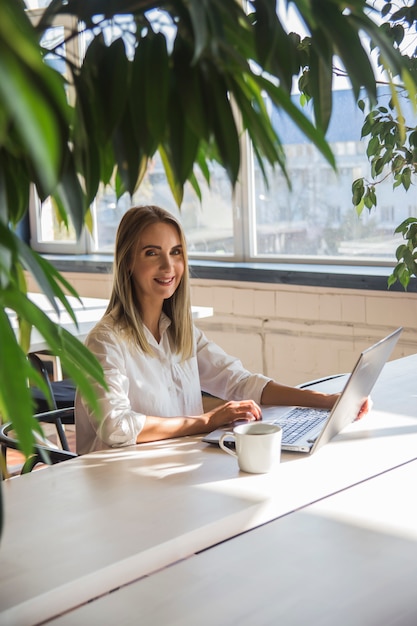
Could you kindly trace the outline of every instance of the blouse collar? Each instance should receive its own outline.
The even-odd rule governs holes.
[[[159,325],[159,331],[161,339],[160,344],[162,341],[164,335],[171,324],[171,320],[163,311],[160,316]],[[155,339],[153,335],[149,329],[144,325],[145,332],[148,340],[151,344],[156,345],[160,345]]]

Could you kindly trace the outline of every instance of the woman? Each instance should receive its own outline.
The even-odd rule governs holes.
[[[203,434],[235,420],[261,420],[260,404],[332,408],[339,394],[329,394],[282,385],[262,375],[248,372],[239,360],[228,355],[192,324],[188,267],[185,237],[180,223],[168,212],[156,206],[132,207],[121,219],[116,238],[113,286],[110,301],[105,314],[88,336],[86,344],[102,364],[109,389],[97,388],[102,415],[99,421],[79,395],[76,400],[76,427],[77,453],[82,454],[95,450],[188,435]],[[207,412],[203,411],[201,391],[229,400]]]

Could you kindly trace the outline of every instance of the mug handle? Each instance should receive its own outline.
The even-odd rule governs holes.
[[[224,440],[227,437],[233,437],[235,440],[235,436],[233,432],[231,432],[227,431],[222,434],[219,441],[219,445],[221,449],[222,449],[229,454],[237,458],[237,454],[234,450],[230,448],[225,445]]]

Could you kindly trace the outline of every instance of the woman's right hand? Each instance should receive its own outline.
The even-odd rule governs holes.
[[[260,407],[253,400],[245,400],[241,401],[230,401],[223,404],[204,414],[203,416],[209,429],[212,430],[233,422],[240,421],[247,422],[261,420],[262,416]]]

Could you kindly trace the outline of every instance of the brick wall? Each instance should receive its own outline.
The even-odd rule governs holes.
[[[220,344],[229,352],[239,357],[249,369],[260,371],[287,384],[295,384],[330,374],[351,370],[360,351],[377,341],[399,326],[405,328],[392,358],[397,358],[417,352],[417,294],[309,287],[199,280],[192,279],[192,304],[214,307],[214,317],[199,321],[199,325],[209,336]]]
[[[199,320],[198,325],[228,352],[240,358],[248,369],[261,372],[288,384],[296,384],[327,375],[351,370],[360,351],[377,341],[399,326],[403,326],[404,330],[392,358],[417,353],[417,293],[320,288],[199,279],[191,279],[192,304],[213,307],[214,317]],[[76,288],[80,295],[92,297],[109,297],[111,285],[111,275],[75,273],[64,273],[65,277]],[[29,283],[31,290],[37,290],[34,284]]]

